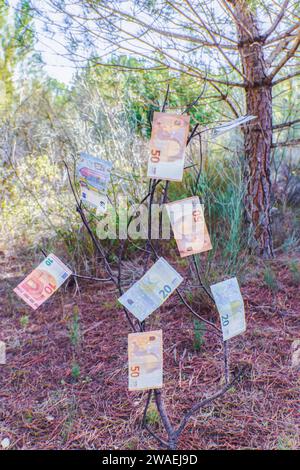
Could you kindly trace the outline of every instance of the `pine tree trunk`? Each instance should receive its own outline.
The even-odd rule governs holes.
[[[257,119],[251,125],[246,127],[245,134],[245,154],[246,162],[245,181],[247,188],[245,199],[246,216],[256,245],[256,251],[265,258],[273,257],[270,208],[271,210],[271,191],[270,164],[272,140],[272,87],[267,78],[263,46],[263,39],[260,35],[254,9],[249,7],[249,3],[245,0],[232,0],[237,21],[236,25],[238,33],[240,52],[246,90],[246,108],[247,114],[256,115]]]

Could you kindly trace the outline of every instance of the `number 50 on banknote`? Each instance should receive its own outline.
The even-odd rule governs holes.
[[[210,239],[204,217],[204,213],[198,196],[194,196],[166,204],[165,207],[169,216],[179,252],[181,257],[185,257],[213,249],[210,240]]]
[[[190,117],[187,115],[181,115],[157,112],[154,112],[153,123],[150,144],[150,154],[148,164],[148,171],[147,176],[151,178],[158,178],[164,180],[168,180],[181,181],[183,176],[185,150],[188,136]]]
[[[140,333],[133,333],[128,335],[128,355],[129,377],[129,391],[152,389],[155,388],[161,388],[163,384],[163,358],[162,335],[162,330],[158,330]]]

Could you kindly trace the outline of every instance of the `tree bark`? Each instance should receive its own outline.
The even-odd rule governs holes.
[[[239,48],[246,89],[246,106],[247,114],[256,115],[257,119],[249,126],[245,126],[244,137],[246,165],[245,174],[245,181],[247,189],[245,199],[246,220],[249,224],[257,252],[265,258],[273,257],[273,252],[270,211],[271,207],[271,188],[270,165],[272,142],[272,85],[267,75],[263,46],[264,39],[259,30],[255,11],[246,0],[231,0],[230,3],[234,6],[234,11],[239,43]]]

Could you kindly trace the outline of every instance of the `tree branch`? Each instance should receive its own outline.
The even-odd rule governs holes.
[[[295,124],[300,123],[300,119],[296,119],[296,120],[291,121],[279,124],[273,125],[272,128],[273,130],[280,129],[293,126]]]
[[[269,74],[268,79],[270,81],[274,80],[273,79],[277,74],[285,65],[295,54],[299,47],[300,43],[300,30],[294,42],[294,45],[282,59],[272,72]]]
[[[274,32],[281,21],[283,19],[285,11],[287,8],[290,1],[291,0],[284,0],[284,2],[278,15],[274,22],[271,26],[266,32],[263,36],[264,41],[265,40]]]
[[[284,142],[280,142],[274,143],[272,144],[272,148],[285,147],[296,146],[300,146],[300,139],[295,139],[293,140],[292,140]]]
[[[284,81],[289,80],[295,77],[300,76],[300,71],[297,71],[297,72],[287,75],[276,80],[272,82],[272,86],[276,86],[278,84],[283,82]]]
[[[176,432],[177,435],[180,435],[190,418],[201,408],[208,405],[214,401],[218,398],[224,395],[239,379],[243,374],[246,369],[246,365],[234,378],[231,382],[227,384],[220,390],[211,396],[212,397],[207,398],[196,404],[187,412],[178,428]]]

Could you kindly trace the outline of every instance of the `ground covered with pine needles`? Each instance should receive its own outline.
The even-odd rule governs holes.
[[[33,267],[18,257],[3,253],[1,257],[0,306],[0,339],[7,343],[7,364],[0,366],[0,442],[8,437],[11,449],[156,449],[159,444],[140,426],[147,393],[127,392],[127,335],[129,330],[124,313],[116,301],[118,294],[112,285],[82,280],[65,285],[44,305],[34,312],[11,291]],[[300,310],[299,282],[287,266],[287,259],[279,258],[271,264],[276,277],[276,285],[266,283],[258,267],[241,287],[246,309],[247,332],[230,341],[230,368],[233,375],[246,365],[244,375],[228,393],[200,411],[190,421],[179,441],[179,449],[299,449],[299,369],[291,366],[292,342],[299,338]],[[162,308],[151,314],[146,329],[163,329],[164,343],[164,384],[163,395],[171,421],[178,424],[183,414],[196,402],[212,394],[222,385],[223,377],[222,344],[208,328],[196,345],[193,323],[190,315],[176,295],[172,295]],[[148,410],[147,421],[154,431],[165,437],[154,404]],[[200,313],[218,321],[218,314],[206,307]]]

